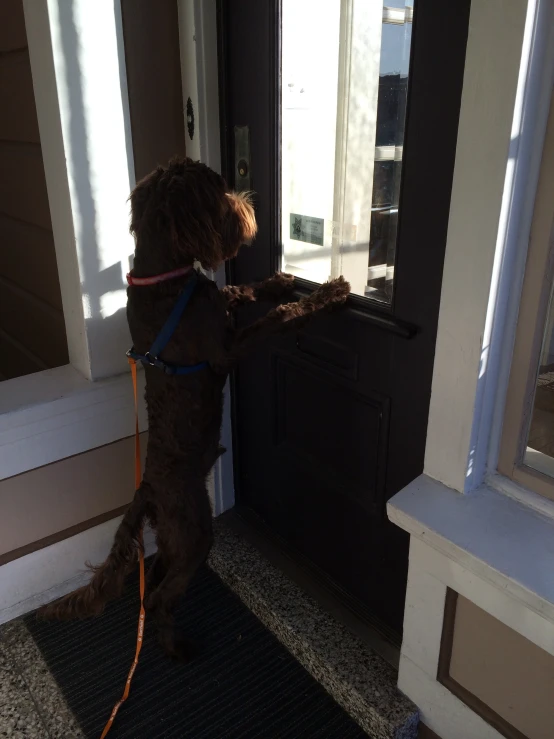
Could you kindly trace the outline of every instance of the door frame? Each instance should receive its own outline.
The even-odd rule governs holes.
[[[179,23],[179,39],[181,58],[181,71],[187,156],[205,163],[218,173],[226,174],[222,165],[225,160],[224,138],[220,129],[222,100],[225,93],[223,84],[220,95],[221,68],[219,42],[219,0],[177,0]],[[233,457],[233,438],[231,422],[231,395],[230,384],[228,380],[224,393],[224,408],[221,435],[221,443],[228,451],[218,459],[210,477],[208,487],[214,517],[220,515],[234,506],[235,502]],[[221,288],[227,283],[226,271],[224,267],[210,275]],[[194,129],[192,137],[187,127],[187,102],[190,97],[194,119]]]

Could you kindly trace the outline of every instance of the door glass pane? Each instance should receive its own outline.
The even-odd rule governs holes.
[[[547,475],[554,476],[554,300],[551,298],[539,364],[535,393],[528,437],[527,447],[524,457],[525,464]]]
[[[391,0],[383,5],[365,0],[283,0],[282,30],[281,173],[283,270],[318,283],[342,274],[351,282],[353,293],[390,303],[394,284],[394,270],[413,9],[411,1]]]

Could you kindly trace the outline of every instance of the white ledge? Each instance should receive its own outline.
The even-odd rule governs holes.
[[[387,509],[389,519],[412,536],[421,540],[483,579],[519,600],[527,607],[554,622],[554,520],[485,485],[469,495],[458,493],[426,475],[421,475],[389,501]]]
[[[130,373],[91,383],[72,367],[66,366],[7,381],[0,384],[0,480],[116,441],[133,435],[135,422],[133,393]],[[146,430],[147,422],[144,400],[144,372],[139,372],[140,391],[139,422],[141,431]]]

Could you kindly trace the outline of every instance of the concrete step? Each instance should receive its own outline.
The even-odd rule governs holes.
[[[315,601],[277,569],[242,537],[223,519],[215,519],[216,540],[208,564],[288,649],[308,671],[358,723],[373,739],[417,739],[419,714],[417,707],[397,689],[397,674],[393,667],[321,608]]]

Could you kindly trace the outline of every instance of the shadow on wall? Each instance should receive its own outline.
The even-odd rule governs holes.
[[[126,111],[128,106],[120,6],[118,2],[112,3],[115,20],[117,58],[119,77],[118,93],[121,104],[127,170],[122,172],[121,149],[113,159],[113,173],[105,171],[110,165],[105,158],[111,148],[122,143],[122,134],[103,128],[98,92],[99,74],[91,74],[91,60],[84,57],[88,50],[81,45],[80,38],[90,18],[82,11],[83,3],[76,3],[72,0],[59,0],[59,30],[64,62],[63,67],[68,98],[68,112],[66,128],[66,155],[70,169],[69,178],[83,297],[83,307],[93,380],[127,370],[125,354],[130,342],[125,313],[126,297],[125,275],[132,259],[133,245],[128,231],[122,232],[122,223],[129,224],[127,197],[134,184],[134,174],[130,122]],[[113,175],[115,201],[106,201],[110,187],[110,175]],[[98,214],[96,203],[102,198],[102,219]],[[106,43],[107,64],[113,60]],[[98,151],[100,133],[105,151]],[[108,110],[108,117],[111,122],[117,114]],[[111,100],[108,90],[105,105],[109,107]],[[122,188],[122,178],[127,181]]]

